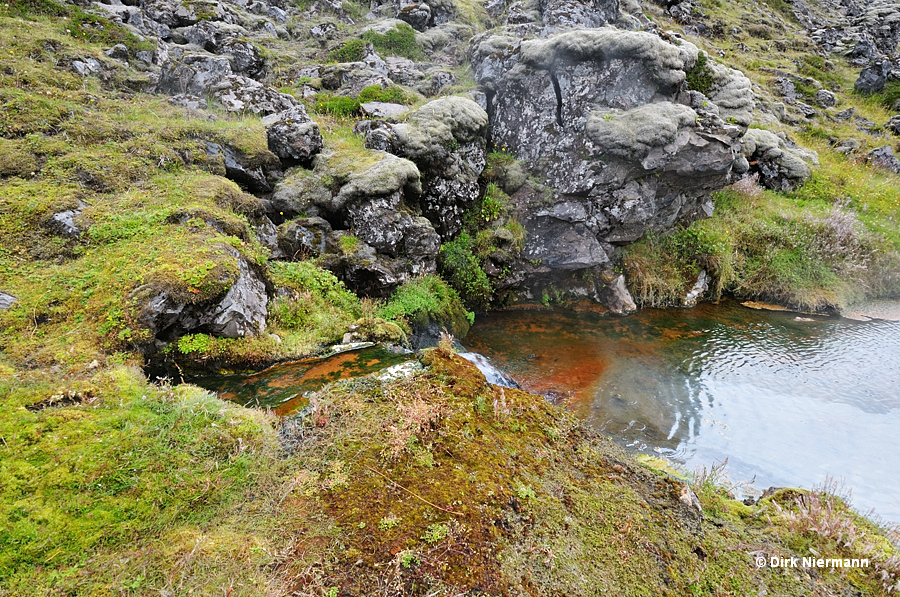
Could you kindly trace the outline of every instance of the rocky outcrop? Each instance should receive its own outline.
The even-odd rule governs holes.
[[[895,154],[893,149],[889,144],[875,149],[869,152],[866,156],[866,161],[875,167],[882,169],[888,170],[900,175],[900,161]]]
[[[357,156],[348,156],[326,151],[316,157],[313,172],[295,169],[276,188],[270,200],[272,210],[291,218],[278,227],[278,246],[290,259],[317,257],[354,291],[367,296],[387,296],[400,284],[413,276],[435,272],[440,239],[431,222],[417,213],[422,191],[419,170],[413,162],[390,154],[373,152]],[[330,188],[324,186],[322,179],[333,182]]]
[[[742,152],[750,172],[759,172],[759,181],[767,188],[784,191],[793,190],[811,176],[810,164],[818,165],[818,158],[814,151],[805,150],[790,142],[784,137],[763,129],[749,129],[743,137]]]
[[[195,303],[155,284],[145,284],[135,289],[130,297],[134,305],[135,320],[148,331],[151,338],[147,348],[152,350],[184,334],[201,332],[228,338],[251,337],[265,332],[268,299],[265,284],[260,274],[256,272],[249,262],[233,249],[227,249],[228,253],[236,259],[237,274],[224,294],[211,300]]]
[[[551,35],[547,38],[523,41],[513,36],[495,35],[483,37],[475,44],[472,58],[475,75],[484,91],[495,145],[511,151],[540,182],[512,196],[528,234],[524,253],[532,262],[529,277],[534,280],[586,270],[603,271],[615,246],[634,242],[648,230],[666,230],[675,224],[711,214],[710,192],[726,185],[740,147],[740,139],[751,119],[753,99],[749,81],[740,73],[698,58],[698,48],[681,40],[677,46],[651,34],[603,27]],[[703,69],[711,82],[706,94],[685,89],[686,73],[696,66]],[[593,295],[609,285],[590,282],[582,291]]]
[[[485,165],[485,152],[488,123],[488,116],[475,102],[458,96],[430,102],[408,115],[403,123],[373,122],[364,127],[367,147],[388,152],[408,159],[417,165],[422,176],[422,194],[419,200],[420,211],[431,221],[443,240],[450,240],[462,229],[462,214],[474,204],[480,193],[478,179]]]
[[[324,143],[318,125],[310,119],[305,110],[300,104],[283,112],[263,118],[263,123],[266,127],[267,139],[269,149],[287,165],[298,163],[308,164],[313,157],[321,151]]]
[[[871,94],[879,92],[883,89],[892,70],[891,62],[884,60],[875,62],[863,69],[854,86],[857,91],[864,94]]]

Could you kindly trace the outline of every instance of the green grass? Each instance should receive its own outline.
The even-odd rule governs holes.
[[[0,430],[5,452],[0,463],[0,584],[7,595],[106,594],[146,595],[151,589],[206,594],[240,577],[242,585],[234,594],[253,595],[264,589],[272,552],[280,545],[274,505],[246,497],[280,479],[282,463],[272,457],[277,444],[271,416],[225,403],[194,387],[150,387],[137,369],[115,366],[86,377],[49,377],[38,372],[14,375],[0,374],[0,393],[4,406],[0,419]],[[23,407],[64,391],[83,398],[81,404],[32,412]]]
[[[713,298],[724,290],[740,297],[770,301],[806,310],[843,309],[865,298],[900,295],[896,266],[900,261],[896,222],[900,214],[900,196],[889,175],[858,165],[848,166],[823,152],[823,165],[804,186],[787,195],[753,189],[747,185],[723,191],[715,196],[716,212],[712,219],[700,221],[662,237],[650,235],[627,249],[624,265],[633,294],[644,305],[678,305],[703,267],[714,277]],[[848,197],[847,203],[834,204],[832,197]]]
[[[349,40],[341,46],[329,53],[329,59],[335,62],[356,62],[362,59],[366,43],[371,43],[378,54],[382,56],[398,56],[416,60],[424,59],[424,53],[415,38],[415,30],[409,25],[404,23],[382,34],[372,31],[365,31],[361,37]]]
[[[446,329],[456,337],[461,338],[467,334],[469,327],[474,321],[474,314],[465,310],[458,294],[439,277],[435,275],[429,275],[411,280],[397,289],[390,299],[377,310],[376,314],[383,319],[402,322],[409,327],[425,328],[432,322]]]

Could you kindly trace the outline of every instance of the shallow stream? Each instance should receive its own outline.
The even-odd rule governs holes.
[[[886,521],[900,521],[900,321],[863,321],[749,309],[731,300],[682,310],[644,310],[627,317],[602,317],[595,314],[550,310],[500,311],[479,317],[463,344],[468,350],[485,356],[520,386],[561,403],[632,452],[664,457],[690,470],[728,460],[727,472],[732,482],[756,480],[746,493],[772,486],[820,486],[828,475],[844,482],[858,511],[873,510]],[[320,359],[281,364],[251,376],[224,376],[191,380],[242,404],[272,407],[279,414],[288,414],[306,406],[308,393],[335,379],[362,375],[414,358],[373,347]]]
[[[733,301],[722,301],[719,305],[703,304],[693,309],[643,310],[633,316],[614,318],[560,311],[509,311],[481,317],[465,340],[466,348],[484,354],[525,389],[554,397],[595,427],[606,432],[630,451],[662,456],[692,469],[728,460],[727,471],[732,482],[756,479],[754,487],[821,485],[829,474],[852,490],[852,503],[861,511],[872,509],[885,520],[900,521],[900,321],[862,321],[748,309]]]

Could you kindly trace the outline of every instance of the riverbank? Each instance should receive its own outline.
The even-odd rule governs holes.
[[[276,438],[275,421],[260,411],[241,409],[189,387],[153,388],[125,368],[96,374],[99,385],[42,410],[7,408],[2,415],[5,526],[0,583],[10,595],[119,593],[138,595],[170,591],[181,594],[283,595],[448,594],[470,591],[496,595],[567,593],[588,594],[600,584],[621,595],[748,594],[793,595],[809,592],[839,593],[850,585],[865,595],[886,595],[880,571],[897,581],[896,550],[878,530],[831,494],[786,490],[748,506],[728,498],[715,471],[696,478],[690,486],[643,466],[543,398],[486,384],[476,367],[441,348],[422,355],[423,373],[393,381],[364,378],[337,383],[316,394],[307,413],[284,422]],[[756,568],[756,556],[809,557],[811,548],[824,557],[870,558],[873,567],[812,574],[806,569]],[[14,396],[22,406],[48,386],[47,381],[18,379]]]

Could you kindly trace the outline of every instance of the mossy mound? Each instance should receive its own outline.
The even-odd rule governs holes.
[[[881,590],[876,573],[857,569],[812,577],[801,569],[756,568],[755,553],[805,555],[808,547],[830,549],[841,557],[859,557],[867,548],[860,544],[842,546],[789,524],[792,500],[785,498],[777,509],[769,499],[752,508],[729,499],[709,481],[698,488],[700,501],[684,483],[637,464],[609,440],[601,438],[544,399],[521,391],[489,385],[473,365],[441,348],[423,355],[424,373],[385,383],[371,378],[338,383],[315,395],[308,413],[287,421],[281,437],[299,466],[283,509],[304,546],[285,561],[283,571],[302,595],[596,595],[599,589],[614,595],[771,595],[838,594],[849,587],[874,596]],[[866,525],[835,500],[835,508],[850,525]]]

